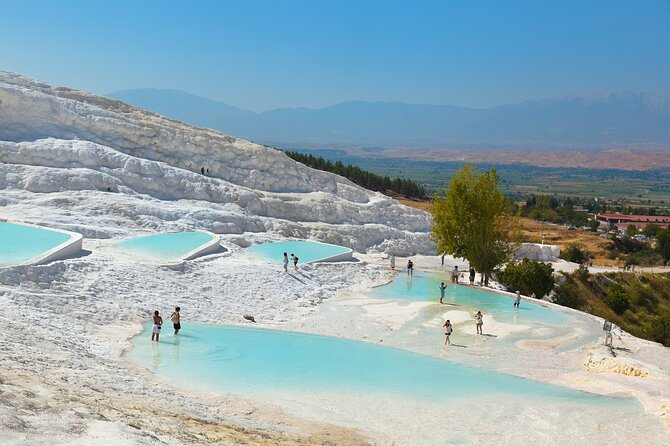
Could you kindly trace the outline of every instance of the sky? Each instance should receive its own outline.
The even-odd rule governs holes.
[[[0,0],[0,69],[18,72],[44,81],[101,94],[121,90],[148,87],[178,89],[254,111],[285,107],[322,107],[349,100],[392,101],[429,104],[450,104],[480,108],[534,99],[627,90],[670,94],[670,0],[531,0],[527,1],[329,0],[183,0],[85,0]]]

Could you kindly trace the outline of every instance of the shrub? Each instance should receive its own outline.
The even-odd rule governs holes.
[[[573,282],[566,281],[565,283],[555,288],[554,293],[554,302],[560,305],[580,310],[583,310],[587,304],[587,300],[581,295],[577,286]]]
[[[624,289],[619,285],[614,284],[609,286],[605,298],[605,302],[609,308],[617,314],[621,315],[627,310],[629,306],[629,302],[628,298],[625,293]]]
[[[663,344],[666,346],[670,346],[670,314],[666,314],[666,315],[654,317],[643,326],[642,331],[647,337],[647,338]]]
[[[588,259],[589,255],[585,248],[582,244],[578,243],[572,243],[567,246],[567,248],[560,254],[560,258],[570,262],[582,264]]]
[[[590,275],[589,269],[584,264],[580,264],[578,268],[576,269],[574,273],[580,281],[587,281]]]
[[[523,294],[528,296],[533,295],[537,298],[541,298],[548,294],[554,287],[553,269],[551,264],[524,259],[518,262],[512,261],[507,263],[505,269],[497,273],[498,280],[510,291],[519,291]]]

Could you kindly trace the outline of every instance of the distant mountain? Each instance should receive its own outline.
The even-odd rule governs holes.
[[[575,97],[556,99],[532,100],[517,104],[478,109],[447,105],[422,105],[393,102],[352,101],[319,109],[299,108],[284,108],[256,113],[175,90],[140,89],[115,92],[107,96],[186,122],[223,131],[229,134],[268,144],[295,146],[307,145],[330,146],[352,145],[360,146],[399,147],[525,148],[538,149],[557,147],[604,148],[618,144],[642,144],[663,148],[670,147],[670,97],[644,93],[620,92],[598,97]]]

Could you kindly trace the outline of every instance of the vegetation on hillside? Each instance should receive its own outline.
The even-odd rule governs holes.
[[[510,258],[512,247],[510,243],[513,224],[509,211],[509,204],[498,188],[499,178],[494,170],[480,172],[471,166],[465,166],[453,175],[448,189],[443,197],[435,196],[431,212],[433,217],[432,238],[437,244],[437,252],[451,254],[457,257],[464,258],[479,272],[483,274],[483,280],[487,285],[493,271]]]
[[[666,273],[659,274],[609,273],[590,274],[583,268],[572,274],[564,274],[565,280],[561,285],[555,288],[555,301],[560,304],[596,315],[612,321],[625,330],[636,336],[658,342],[670,347],[670,274]]]
[[[504,269],[496,273],[497,280],[506,287],[508,291],[514,292],[518,291],[522,294],[528,296],[533,296],[539,299],[550,293],[554,286],[553,268],[550,263],[546,263],[524,259],[520,261],[511,261],[507,263]]]
[[[388,176],[383,176],[364,170],[359,167],[349,164],[345,164],[340,161],[332,162],[320,156],[319,157],[294,151],[284,151],[289,157],[301,163],[313,168],[330,172],[340,175],[365,188],[384,193],[390,191],[408,198],[412,198],[424,200],[428,198],[424,188],[413,180],[404,179],[399,177],[392,179]]]

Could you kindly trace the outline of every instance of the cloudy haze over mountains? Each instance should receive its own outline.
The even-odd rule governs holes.
[[[151,110],[166,116],[200,126],[212,128],[259,142],[281,146],[338,146],[346,145],[392,147],[526,148],[530,149],[573,148],[607,148],[617,145],[642,145],[654,149],[670,149],[670,97],[648,93],[620,92],[597,96],[577,96],[558,99],[531,100],[516,104],[480,109],[448,105],[423,105],[394,102],[351,101],[319,109],[301,108],[283,108],[257,113],[176,90],[137,89],[114,92],[107,96]]]

